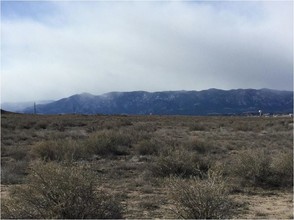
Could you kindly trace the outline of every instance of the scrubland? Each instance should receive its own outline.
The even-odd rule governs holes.
[[[141,218],[268,218],[293,218],[293,117],[205,117],[179,116],[117,116],[87,115],[25,115],[8,113],[1,115],[1,218],[8,218]]]

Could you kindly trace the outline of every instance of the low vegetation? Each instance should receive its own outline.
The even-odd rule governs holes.
[[[210,169],[207,174],[206,178],[192,177],[188,179],[172,178],[169,180],[170,186],[170,198],[174,201],[176,214],[181,218],[192,219],[219,219],[230,218],[233,212],[232,211],[234,203],[229,197],[229,191],[227,185],[228,185],[222,175],[221,170],[214,170]]]
[[[240,179],[242,185],[249,185],[257,187],[269,188],[274,187],[291,187],[293,184],[293,157],[292,152],[281,152],[270,155],[265,149],[256,149],[252,150],[245,150],[238,153],[235,157],[234,166],[232,170],[234,176]]]
[[[292,199],[283,199],[293,194],[293,117],[203,117],[181,116],[132,116],[72,115],[26,115],[10,114],[1,114],[1,218],[185,218],[265,218],[292,218]],[[273,198],[275,202],[279,201],[286,207],[279,213],[270,212],[272,207],[268,207],[261,211],[254,208]]]
[[[180,176],[183,178],[193,176],[202,176],[202,174],[208,171],[211,162],[206,160],[202,157],[193,152],[188,151],[184,149],[178,149],[174,150],[168,151],[162,153],[157,157],[156,157],[152,166],[151,165],[151,170],[154,175],[160,177],[167,177],[177,175],[175,176]]]
[[[71,139],[67,139],[63,140],[59,139],[56,140],[52,139],[54,140],[43,141],[39,142],[32,146],[31,151],[31,157],[39,159],[46,161],[60,161],[58,162],[64,161],[68,162],[75,161],[82,159],[86,159],[90,156],[89,153],[83,146],[82,142],[80,141],[76,141]]]
[[[115,197],[106,193],[101,190],[97,190],[96,185],[96,179],[95,175],[81,168],[74,166],[61,165],[53,163],[42,163],[38,162],[30,167],[30,173],[27,177],[27,184],[23,186],[14,186],[11,190],[11,197],[3,201],[2,208],[2,218],[18,218],[51,219],[78,219],[91,218],[95,219],[116,218],[121,218],[122,209],[119,203]]]
[[[110,131],[103,131],[105,132],[100,132],[92,134],[84,144],[84,148],[90,153],[97,155],[105,156],[110,155],[125,155],[129,154],[128,149],[131,145],[132,144],[132,140],[128,134],[124,134],[120,132]]]

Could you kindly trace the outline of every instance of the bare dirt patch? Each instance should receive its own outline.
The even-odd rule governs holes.
[[[256,195],[239,195],[235,197],[237,201],[241,202],[246,204],[246,208],[242,210],[242,214],[239,214],[238,217],[248,219],[257,219],[255,218],[264,219],[293,219],[293,194],[290,192],[270,192],[262,194],[258,193]]]

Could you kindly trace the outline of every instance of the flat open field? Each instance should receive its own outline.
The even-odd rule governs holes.
[[[189,183],[197,185],[210,179],[210,173],[219,173],[222,180],[212,187],[219,186],[221,181],[226,189],[225,195],[230,207],[222,211],[227,214],[219,217],[243,218],[293,218],[293,117],[206,117],[178,116],[138,116],[60,115],[51,116],[41,115],[26,115],[5,113],[1,115],[1,194],[2,202],[18,195],[12,193],[15,187],[23,188],[33,182],[31,174],[34,167],[49,164],[54,164],[60,168],[74,166],[90,172],[99,183],[96,187],[114,198],[120,204],[121,218],[169,218],[192,217],[181,207],[186,206],[179,199],[183,194],[178,185]],[[28,217],[20,211],[10,209],[9,213],[6,208],[18,199],[2,208],[2,217]],[[219,194],[215,194],[210,200],[217,198]]]

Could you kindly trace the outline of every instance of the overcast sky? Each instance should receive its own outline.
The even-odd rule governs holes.
[[[80,2],[61,1],[49,2],[1,1],[1,62],[1,102],[7,102],[58,99],[79,93],[87,92],[97,95],[112,91],[133,91],[138,90],[153,91],[176,90],[200,90],[212,88],[226,89],[249,88],[267,88],[283,90],[293,90],[293,1],[285,1],[233,2],[229,1],[211,2],[169,2],[159,1],[141,2],[137,1],[111,2],[96,1]]]

